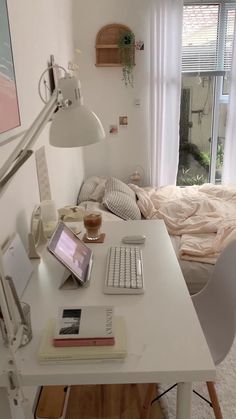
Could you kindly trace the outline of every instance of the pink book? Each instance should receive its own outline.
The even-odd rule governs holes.
[[[53,339],[53,345],[57,347],[64,347],[91,346],[101,346],[114,345],[115,343],[115,339],[116,338],[113,337],[109,338],[98,338],[70,339]]]

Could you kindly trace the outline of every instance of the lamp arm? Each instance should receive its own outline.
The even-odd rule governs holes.
[[[15,148],[1,168],[0,171],[0,193],[5,185],[7,187],[7,182],[16,172],[22,164],[26,161],[29,154],[29,148],[34,145],[39,135],[51,117],[58,105],[57,99],[59,91],[55,90],[50,99],[46,104],[24,135],[19,143]],[[15,321],[14,310],[12,307],[14,305],[8,283],[5,279],[4,268],[3,270],[2,252],[0,248],[0,306],[6,330],[7,338],[12,345],[16,337],[17,325]]]
[[[1,313],[3,320],[3,327],[5,327],[5,331],[7,335],[8,342],[14,343],[13,342],[13,340],[15,335],[15,331],[14,327],[17,325],[13,324],[12,318],[12,314],[9,305],[10,301],[9,300],[9,290],[8,285],[5,280],[5,277],[3,267],[2,255],[2,251],[0,248],[0,303]]]
[[[0,183],[8,172],[8,171],[18,164],[18,169],[21,165],[18,161],[26,160],[26,156],[29,148],[33,146],[44,127],[51,117],[58,105],[58,91],[55,89],[50,99],[46,104],[34,121],[24,135],[19,143],[15,148],[6,161],[0,169]],[[17,171],[14,169],[12,175]],[[8,180],[12,177],[11,175]]]
[[[11,178],[33,153],[33,151],[31,150],[27,150],[27,154],[25,154],[21,159],[21,153],[19,156],[12,167],[7,173],[0,181],[0,192],[1,192],[3,187]]]

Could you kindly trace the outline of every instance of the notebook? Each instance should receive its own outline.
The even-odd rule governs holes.
[[[60,363],[74,363],[78,360],[87,360],[110,359],[123,359],[127,355],[126,334],[125,322],[123,317],[119,316],[114,316],[114,322],[115,344],[111,346],[95,346],[63,347],[53,347],[53,341],[55,325],[55,320],[50,320],[43,334],[38,354],[38,361],[42,364],[49,363],[47,364]]]

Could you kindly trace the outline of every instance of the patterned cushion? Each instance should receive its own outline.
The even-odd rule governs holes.
[[[141,219],[141,214],[139,209],[136,203],[136,197],[134,192],[125,184],[121,181],[115,178],[111,178],[107,180],[105,189],[105,193],[103,201],[104,206],[117,216],[125,220],[130,220]]]
[[[114,192],[116,191],[105,194],[105,195],[103,203],[105,207],[111,211],[112,213],[125,220],[132,220],[141,219],[141,214],[139,209],[136,203],[135,199],[124,193],[119,191]]]
[[[92,176],[87,179],[83,184],[80,190],[77,202],[79,204],[84,201],[92,200],[96,201],[101,202],[104,195],[105,189],[106,178],[96,176]]]
[[[130,196],[134,199],[135,199],[135,194],[133,190],[126,184],[117,178],[112,177],[108,179],[105,188],[105,194],[116,191],[122,192]]]
[[[99,183],[96,187],[95,189],[90,196],[90,200],[96,201],[101,203],[104,196],[105,191],[105,187],[107,180],[107,178],[100,178]]]

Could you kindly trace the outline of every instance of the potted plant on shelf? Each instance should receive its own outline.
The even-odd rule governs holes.
[[[122,67],[123,79],[125,83],[126,86],[131,85],[133,88],[133,76],[134,60],[135,38],[134,32],[126,30],[128,31],[122,31],[120,37],[118,41],[118,47],[120,51],[120,55]]]

